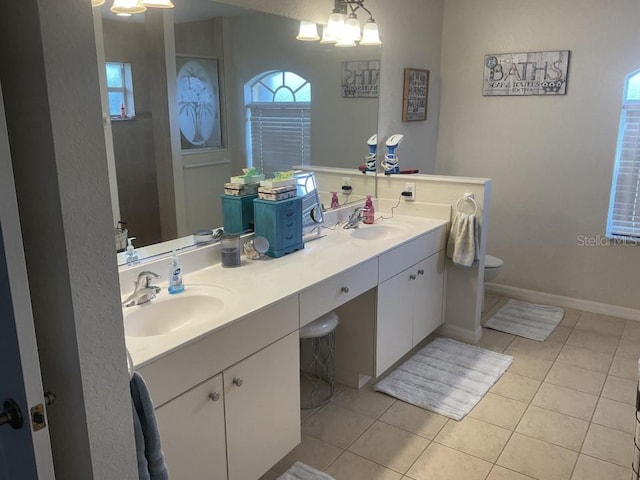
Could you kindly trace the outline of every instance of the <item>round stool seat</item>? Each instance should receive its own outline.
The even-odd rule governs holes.
[[[300,338],[315,338],[324,336],[333,331],[337,326],[339,322],[338,316],[335,311],[331,311],[303,327],[299,331]]]

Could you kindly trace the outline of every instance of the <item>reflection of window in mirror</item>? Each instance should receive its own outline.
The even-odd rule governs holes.
[[[244,85],[244,93],[247,112],[247,166],[261,169],[264,174],[271,178],[274,172],[291,170],[291,165],[309,165],[311,153],[311,85],[307,80],[292,72],[276,71],[262,72]]]
[[[131,64],[126,63],[106,62],[106,72],[109,110],[109,114],[112,119],[129,119],[135,117],[135,110],[133,92],[133,86],[131,68]]]

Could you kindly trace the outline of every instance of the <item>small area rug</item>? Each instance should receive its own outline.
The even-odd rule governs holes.
[[[315,469],[301,462],[296,462],[282,475],[280,476],[278,480],[335,480],[334,478],[325,473]]]
[[[458,420],[462,419],[482,398],[513,362],[513,357],[455,341],[447,338],[439,337],[430,343],[374,386],[374,390],[382,392],[409,403]]]
[[[491,317],[484,325],[485,327],[501,331],[534,340],[541,341],[545,341],[561,321],[564,315],[563,308],[528,303],[515,300],[510,300]]]

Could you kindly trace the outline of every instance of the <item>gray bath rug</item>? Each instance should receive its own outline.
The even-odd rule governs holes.
[[[564,309],[550,306],[532,304],[515,300],[510,300],[484,324],[485,327],[501,331],[534,340],[541,341],[545,341],[561,321],[564,315]]]
[[[335,480],[334,478],[323,472],[317,470],[301,462],[296,462],[281,476],[277,480]]]
[[[513,361],[513,357],[455,341],[447,338],[439,337],[418,352],[381,381],[374,386],[374,390],[386,393],[405,402],[421,407],[457,420],[464,418],[508,368]]]

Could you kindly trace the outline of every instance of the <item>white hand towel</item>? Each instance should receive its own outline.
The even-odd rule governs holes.
[[[478,258],[479,244],[479,229],[475,215],[458,212],[454,218],[447,244],[447,256],[452,259],[453,263],[457,265],[468,267],[472,266],[474,260]]]

